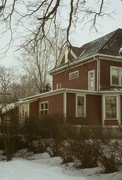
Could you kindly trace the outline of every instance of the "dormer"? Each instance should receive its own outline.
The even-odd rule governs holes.
[[[58,67],[68,62],[69,61],[70,62],[76,59],[77,57],[77,55],[73,52],[72,48],[68,47],[70,46],[65,46],[62,50],[58,60],[57,59],[56,67]]]

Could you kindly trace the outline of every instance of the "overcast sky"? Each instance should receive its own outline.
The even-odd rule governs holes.
[[[85,27],[81,24],[78,25],[77,29],[74,29],[73,33],[72,31],[71,41],[74,46],[80,46],[90,41],[100,37],[119,28],[122,28],[122,1],[118,0],[110,0],[109,11],[113,11],[112,16],[114,17],[107,17],[101,18],[98,22],[97,29],[98,27],[98,32],[93,31],[95,30],[90,30],[90,26],[88,25],[85,26]],[[18,63],[16,58],[17,54],[15,51],[15,48],[11,48],[7,53],[7,55],[6,56],[1,54],[0,59],[0,64],[3,65],[11,67],[19,67],[19,63]],[[7,43],[9,38],[9,34],[6,34],[4,37],[3,39],[1,34],[0,36],[0,49],[4,48],[4,47]],[[0,26],[0,32],[4,29],[1,29],[5,27],[1,26]]]

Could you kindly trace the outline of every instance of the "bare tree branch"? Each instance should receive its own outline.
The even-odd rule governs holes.
[[[98,18],[102,16],[107,15],[107,8],[105,11],[104,6],[106,2],[104,1],[106,0],[96,0],[97,6],[94,5],[95,0],[94,2],[93,0],[93,7],[88,5],[88,0],[71,0],[67,1],[63,0],[35,0],[37,1],[31,0],[32,1],[26,0],[28,1],[22,0],[1,0],[0,11],[0,22],[5,24],[6,22],[7,27],[11,32],[11,37],[10,42],[11,42],[16,31],[14,28],[18,26],[22,27],[22,31],[26,30],[26,34],[23,32],[23,38],[26,36],[25,42],[22,42],[20,47],[24,47],[29,46],[29,44],[34,42],[35,45],[35,46],[39,43],[35,43],[43,39],[46,39],[46,43],[50,44],[53,49],[52,41],[52,37],[54,37],[54,33],[56,36],[57,26],[60,26],[61,29],[63,25],[63,21],[66,20],[67,24],[65,28],[67,33],[65,37],[66,41],[65,40],[64,44],[68,43],[70,47],[71,46],[70,37],[73,26],[77,24],[77,21],[81,20],[82,22],[85,21],[88,23],[91,23],[91,27],[97,30],[97,26],[96,25],[98,21]],[[66,15],[65,13],[64,17],[60,17],[61,12],[62,12],[66,10]],[[24,7],[21,10],[20,7]],[[16,18],[16,23],[14,22],[15,20]],[[62,23],[61,27],[60,23]]]

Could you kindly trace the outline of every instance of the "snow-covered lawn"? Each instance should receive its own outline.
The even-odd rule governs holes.
[[[98,168],[84,169],[76,169],[72,166],[72,162],[67,165],[62,165],[61,163],[61,159],[58,157],[52,158],[51,159],[47,153],[43,153],[45,154],[40,154],[29,156],[28,159],[24,159],[20,157],[17,157],[13,159],[14,160],[8,162],[4,161],[0,161],[0,180],[122,180],[122,172],[119,171],[119,172],[108,174],[100,174],[100,169]]]

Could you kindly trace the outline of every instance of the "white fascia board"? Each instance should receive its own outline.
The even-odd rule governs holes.
[[[63,90],[64,89],[60,89],[56,90],[50,91],[43,93],[42,93],[35,95],[24,98],[20,99],[20,101],[30,100],[34,98],[37,98],[41,96],[50,94],[58,92]]]
[[[99,95],[99,92],[97,91],[91,91],[87,90],[73,89],[68,89],[67,87],[66,92],[69,93],[81,93],[90,94]]]
[[[71,54],[75,59],[78,58],[76,54],[72,51],[72,48],[71,50]]]
[[[113,94],[117,94],[115,93],[119,94],[122,94],[122,90],[120,91],[121,90],[113,91],[93,91],[87,90],[73,89],[68,89],[67,87],[66,91],[70,93],[81,93],[92,94],[97,95],[108,94],[112,93]]]
[[[44,93],[39,94],[37,95],[31,96],[26,98],[20,99],[20,102],[24,102],[22,103],[27,102],[31,102],[32,100],[32,102],[39,99],[40,98],[46,97],[57,94],[58,94],[62,93],[66,90],[62,88],[62,89],[55,90]]]
[[[80,93],[93,94],[97,94],[97,96],[99,92],[97,91],[82,90],[78,89],[72,89],[66,88],[62,88],[60,89],[51,91],[44,93],[43,93],[36,95],[21,99],[20,100],[19,102],[23,103],[27,102],[31,102],[32,100],[32,102],[41,98],[46,97],[53,95],[54,95],[66,92],[69,93],[67,92],[72,93]]]
[[[69,52],[70,52],[72,56],[76,59],[77,58],[76,54],[71,50],[73,49],[69,50],[69,48],[67,44],[61,51],[61,53],[58,60],[57,61],[57,65],[61,65],[60,64],[64,56],[67,55],[67,57]],[[66,60],[66,59],[65,58],[65,60]],[[68,59],[67,58],[67,60],[68,60]]]
[[[95,55],[102,57],[100,58],[108,58],[106,59],[104,60],[111,60],[118,61],[122,61],[122,56],[117,56],[107,55],[99,53]]]
[[[50,76],[51,75],[59,71],[63,70],[67,67],[71,67],[76,65],[79,64],[84,63],[89,60],[94,60],[92,59],[96,60],[96,58],[100,58],[101,60],[101,58],[107,60],[117,61],[122,62],[122,57],[120,56],[115,56],[107,55],[98,53],[84,58],[77,58],[77,60],[71,63],[70,62],[70,66],[69,64],[64,64],[66,65],[57,68],[50,71],[49,72]]]
[[[118,91],[99,91],[100,94],[110,94],[110,93],[114,94],[118,93],[116,94],[122,94],[122,89],[121,91],[117,90]]]
[[[60,89],[51,91],[44,93],[43,93],[36,95],[21,99],[20,99],[19,103],[24,103],[31,102],[41,99],[39,98],[47,97],[58,94],[65,93],[63,92],[72,93],[83,93],[90,94],[99,95],[103,94],[107,93],[105,94],[113,93],[113,94],[117,93],[122,94],[122,91],[116,90],[118,91],[92,91],[86,90],[74,89],[66,88],[62,88]]]
[[[64,66],[58,67],[57,68],[50,71],[49,72],[50,75],[52,75],[52,74],[57,72],[63,70],[68,67],[71,67],[84,62],[85,61],[92,59],[94,56],[89,56],[89,57],[81,59],[78,60],[78,58],[76,61],[72,62],[69,64],[65,64]]]
[[[66,53],[68,46],[67,48],[67,44],[61,51],[61,53],[56,63],[57,65],[61,65],[60,64],[65,54],[65,51]]]

